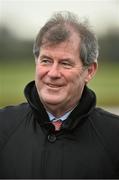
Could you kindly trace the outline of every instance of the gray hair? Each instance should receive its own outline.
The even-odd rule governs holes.
[[[76,32],[79,37],[80,41],[79,56],[84,66],[88,66],[92,63],[96,61],[97,61],[98,55],[99,53],[98,42],[94,33],[92,30],[90,30],[88,23],[84,22],[80,22],[77,16],[70,12],[64,11],[62,12],[58,12],[53,15],[40,30],[36,38],[33,48],[33,54],[34,54],[36,58],[38,58],[40,51],[40,47],[45,44],[50,43],[50,45],[57,44],[65,41],[69,39],[73,30]]]

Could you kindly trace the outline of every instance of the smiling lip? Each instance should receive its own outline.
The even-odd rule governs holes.
[[[62,86],[60,85],[52,84],[48,84],[46,85],[52,88],[60,88]]]

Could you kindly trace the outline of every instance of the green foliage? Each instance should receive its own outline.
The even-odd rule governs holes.
[[[20,60],[17,60],[18,63],[8,63],[0,64],[0,107],[2,107],[8,105],[22,103],[20,102],[26,101],[24,97],[24,93],[23,93],[25,85],[30,81],[34,79],[35,64],[33,59],[30,59],[26,61],[26,63],[21,62],[20,64]],[[89,87],[95,91],[97,95],[97,101],[98,105],[105,106],[119,106],[119,78],[118,80],[119,72],[118,70],[119,64],[100,64],[99,67],[98,71],[96,75],[93,80],[89,83]]]
[[[33,58],[32,50],[33,46],[33,40],[30,40],[18,39],[18,37],[17,37],[9,30],[3,27],[0,27],[0,63],[4,62],[3,61],[7,63],[12,62],[12,63],[16,62],[20,60],[20,62],[24,62],[24,60],[25,58],[25,62],[27,60],[29,60],[29,58]]]
[[[105,35],[100,37],[99,40],[100,53],[99,60],[100,61],[110,63],[108,62],[112,63],[110,62],[115,63],[119,63],[119,52],[118,48],[119,44],[119,31],[114,30],[110,30],[110,31],[105,34]]]

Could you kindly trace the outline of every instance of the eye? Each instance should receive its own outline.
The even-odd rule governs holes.
[[[43,58],[45,59],[40,59],[40,63],[45,65],[50,64],[52,63],[51,59]]]
[[[62,63],[63,67],[68,69],[72,67],[72,63],[71,62],[67,60],[63,60],[62,62],[61,60],[61,65]]]

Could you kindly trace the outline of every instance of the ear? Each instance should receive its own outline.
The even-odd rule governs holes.
[[[37,65],[37,59],[35,57],[35,65]]]
[[[98,66],[97,62],[93,62],[87,69],[87,75],[85,79],[86,84],[93,78],[96,73]]]
[[[39,57],[35,57],[35,62],[36,66],[39,61]]]

